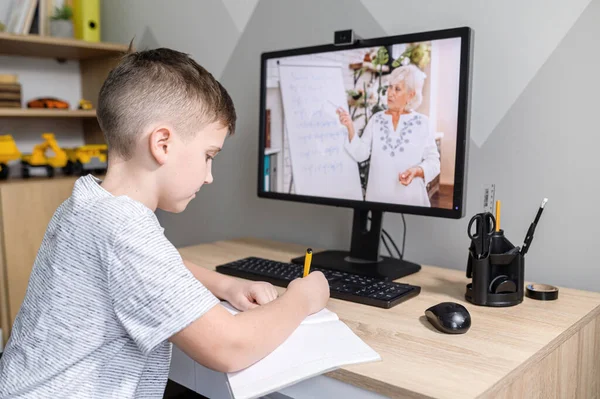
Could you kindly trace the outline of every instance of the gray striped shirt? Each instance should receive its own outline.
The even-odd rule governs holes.
[[[48,226],[30,277],[28,289],[0,363],[0,398],[162,398],[170,366],[171,347],[168,338],[201,316],[219,301],[186,268],[177,250],[167,239],[154,213],[142,204],[125,196],[114,196],[100,186],[98,179],[88,175],[77,180],[71,196],[56,211]]]

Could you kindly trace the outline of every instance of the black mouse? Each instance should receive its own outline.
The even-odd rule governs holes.
[[[430,323],[439,331],[450,334],[461,334],[467,332],[471,325],[471,316],[465,307],[460,304],[452,302],[443,302],[428,308],[425,312],[425,314]]]

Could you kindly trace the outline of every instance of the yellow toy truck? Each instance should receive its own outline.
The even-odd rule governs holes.
[[[8,162],[15,160],[21,159],[21,153],[18,148],[15,142],[13,137],[10,135],[0,135],[0,180],[5,180],[8,178],[10,169],[8,165]]]
[[[89,110],[93,109],[93,106],[91,102],[87,100],[83,99],[82,98],[79,102],[78,109],[83,110]]]
[[[67,175],[83,175],[87,173],[97,173],[102,174],[106,172],[107,166],[107,144],[94,144],[92,145],[86,145],[75,148],[66,149],[66,152],[68,160],[66,165],[63,169],[63,172]]]
[[[43,168],[46,170],[48,177],[53,177],[55,173],[55,168],[64,168],[67,164],[68,161],[66,152],[58,146],[55,137],[53,133],[43,133],[42,137],[45,141],[42,143],[35,146],[32,153],[33,154],[21,155],[22,178],[29,178],[31,168]],[[54,154],[54,156],[49,156],[45,153],[50,149]]]

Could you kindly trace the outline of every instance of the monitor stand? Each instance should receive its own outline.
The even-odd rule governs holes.
[[[371,211],[354,209],[351,247],[350,251],[328,250],[312,254],[311,268],[318,267],[374,277],[392,281],[419,271],[422,267],[417,264],[403,260],[379,255],[380,241],[382,226],[383,211]],[[292,263],[303,264],[306,257],[302,256],[292,259]],[[368,212],[372,213],[369,230]]]

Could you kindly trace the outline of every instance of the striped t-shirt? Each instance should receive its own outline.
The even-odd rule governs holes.
[[[114,196],[101,187],[99,180],[90,175],[77,179],[71,196],[56,211],[48,226],[30,277],[28,289],[0,363],[0,398],[163,398],[170,363],[171,347],[168,338],[194,321],[220,301],[198,281],[184,265],[178,251],[166,238],[154,213],[142,204],[125,196]]]

